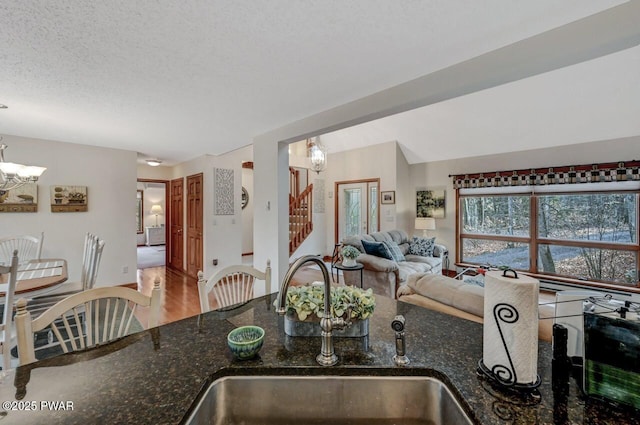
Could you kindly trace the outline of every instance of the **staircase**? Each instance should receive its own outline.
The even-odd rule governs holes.
[[[300,192],[300,180],[299,171],[290,166],[290,185],[289,208],[289,254],[292,255],[313,230],[312,211],[312,203],[313,185],[309,184],[305,189]]]

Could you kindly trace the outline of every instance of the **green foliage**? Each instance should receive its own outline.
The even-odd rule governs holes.
[[[352,309],[351,314],[351,319],[356,320],[362,320],[371,316],[375,308],[375,298],[371,289],[364,290],[353,286],[339,286],[331,288],[331,311],[334,317],[340,317],[344,316],[350,305]],[[320,285],[306,286],[292,287],[288,288],[286,299],[286,307],[289,313],[296,313],[299,319],[303,320],[312,315],[321,318],[324,307],[323,299],[324,295],[324,287]]]

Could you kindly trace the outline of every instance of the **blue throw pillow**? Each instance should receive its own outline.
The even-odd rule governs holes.
[[[415,255],[423,256],[432,258],[435,246],[435,238],[427,238],[417,237],[413,236],[411,241],[409,245],[409,253]]]
[[[368,254],[384,258],[392,260],[393,259],[389,250],[385,244],[381,242],[371,242],[362,240],[362,244],[365,251]]]
[[[406,260],[400,248],[396,242],[392,241],[383,241],[383,242],[387,247],[391,255],[393,260],[397,262],[401,262]]]

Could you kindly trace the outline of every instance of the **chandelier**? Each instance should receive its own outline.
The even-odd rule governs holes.
[[[327,163],[327,150],[325,146],[320,143],[319,137],[317,137],[313,140],[308,138],[307,142],[308,156],[310,160],[310,168],[318,174],[326,169]]]
[[[46,167],[30,166],[8,162],[5,162],[4,155],[4,150],[8,147],[6,144],[0,143],[0,194],[19,187],[25,184],[36,182],[38,179],[46,169]]]

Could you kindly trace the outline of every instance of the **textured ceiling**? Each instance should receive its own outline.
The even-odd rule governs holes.
[[[460,62],[622,3],[618,0],[456,1],[335,0],[313,1],[255,0],[147,1],[107,0],[98,2],[51,0],[0,1],[0,102],[10,107],[0,111],[0,133],[140,151],[142,157],[157,157],[171,163],[190,159],[203,154],[220,154],[251,143],[253,137],[286,124]],[[463,130],[476,132],[488,118],[485,102],[498,106],[508,90],[533,96],[539,94],[536,78],[544,78],[547,74],[534,78],[530,89],[517,86],[522,82],[491,90],[498,98],[482,98],[484,92],[433,105],[430,119],[447,125],[424,134],[421,143],[400,140],[402,135],[390,135],[392,140],[399,140],[406,152],[431,160],[427,153],[434,150],[423,141],[434,138],[440,150],[452,139],[462,144],[455,150],[465,152],[464,140],[470,140]],[[538,99],[513,120],[538,112]],[[470,117],[464,126],[459,126],[455,116]],[[507,129],[497,136],[513,138],[514,132]],[[570,76],[559,76],[557,82],[573,82]],[[497,116],[514,112],[497,108]],[[637,66],[637,51],[629,59]],[[550,128],[557,124],[538,123]]]

